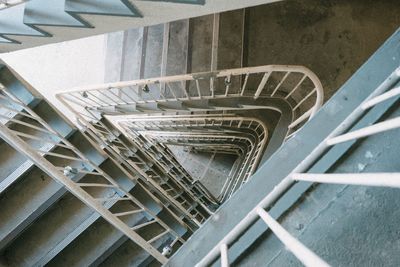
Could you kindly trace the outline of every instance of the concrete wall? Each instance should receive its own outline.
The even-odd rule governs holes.
[[[44,30],[52,34],[52,37],[10,36],[22,43],[17,45],[0,43],[0,52],[14,51],[36,46],[98,35],[105,33],[152,25],[188,18],[221,12],[225,11],[275,2],[280,0],[206,0],[204,5],[177,3],[180,1],[145,1],[131,0],[133,4],[143,17],[131,17],[92,15],[81,15],[82,18],[96,27],[92,28],[55,27],[47,26],[39,26]]]

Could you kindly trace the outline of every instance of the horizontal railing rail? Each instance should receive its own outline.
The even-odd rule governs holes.
[[[291,106],[294,114],[294,119],[288,130],[288,136],[295,133],[306,121],[313,117],[323,103],[323,90],[321,82],[313,72],[302,66],[272,65],[261,66],[181,75],[130,81],[117,82],[76,88],[65,93],[59,94],[58,98],[83,114],[88,109],[98,110],[104,112],[113,108],[115,112],[121,114],[143,110],[157,109],[157,104],[181,101],[194,101],[216,99],[223,99],[231,97],[251,97],[255,99],[263,97],[272,97],[285,99]]]

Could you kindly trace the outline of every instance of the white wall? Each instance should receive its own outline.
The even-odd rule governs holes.
[[[55,99],[55,94],[72,88],[78,86],[103,83],[104,79],[105,49],[105,35],[100,35],[92,37],[27,49],[4,54],[0,54],[0,58],[20,75],[53,104],[68,116],[68,111]]]

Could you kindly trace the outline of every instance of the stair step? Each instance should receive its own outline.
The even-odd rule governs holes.
[[[6,157],[1,160],[0,177],[1,177],[0,184],[0,193],[2,193],[22,175],[32,168],[33,163],[25,158],[24,156],[13,149],[5,142],[0,142],[0,149],[4,152],[0,154],[0,157]],[[36,129],[29,129],[29,132],[26,126],[16,123],[19,121],[23,123],[32,122],[31,118],[24,116],[16,116],[9,124],[9,128],[15,130],[24,129],[24,132],[33,136],[27,139],[23,137],[28,143],[44,152],[50,152],[58,146],[53,143],[46,143],[42,141],[39,141],[35,138],[43,138],[44,134]],[[51,122],[51,124],[56,125],[62,136],[67,137],[73,133],[73,129],[62,120],[56,113],[52,112],[53,110],[48,104],[43,101],[35,105],[34,111],[45,120]],[[0,110],[5,109],[0,107]]]
[[[217,46],[218,51],[217,53],[216,64],[218,70],[238,68],[243,67],[244,46],[245,14],[245,10],[243,9],[220,13],[219,22],[219,32]],[[239,93],[241,88],[241,76],[236,76],[229,79],[229,93]],[[218,79],[216,86],[219,94],[223,94],[227,91],[225,79]]]
[[[71,27],[89,27],[80,21],[72,17],[72,16],[65,12],[64,7],[65,3],[64,1],[44,0],[37,0],[33,1],[28,1],[25,5],[24,19],[23,20],[25,24],[36,25],[60,26]]]
[[[188,73],[202,72],[211,70],[211,60],[212,46],[213,24],[213,15],[208,15],[190,19],[189,47],[189,62]]]
[[[43,266],[44,264],[48,264],[48,266],[96,266],[117,249],[123,242],[128,240],[128,238],[115,228],[103,219],[97,216],[96,222],[92,218],[88,218],[92,221],[86,227],[82,233],[78,236],[75,235],[73,240],[71,240],[67,247],[66,247],[50,261],[49,260],[38,262],[37,265]],[[146,221],[143,215],[138,214],[137,216],[132,216],[124,220],[130,224]]]
[[[189,28],[189,19],[186,20],[181,20],[170,23],[169,30],[169,41],[167,58],[166,76],[176,75],[187,74],[188,54]]]
[[[97,0],[78,0],[80,1],[72,0],[65,0],[65,11],[69,13],[82,14],[106,15],[113,16],[122,16],[139,17],[141,16],[138,10],[128,1],[124,1],[120,0],[119,1]]]
[[[127,80],[135,80],[140,79],[140,69],[141,71],[140,64],[141,60],[143,51],[143,28],[136,28],[134,29],[130,29],[124,32],[124,37],[122,49],[122,60],[121,79],[122,81]]]
[[[0,249],[5,247],[9,243],[24,230],[27,226],[44,213],[45,210],[51,206],[66,193],[66,189],[57,183],[51,178],[43,172],[34,166],[31,170],[19,178],[17,182],[1,195],[0,203],[3,207],[0,216]],[[80,144],[80,148],[82,153],[90,155],[90,159],[96,164],[100,164],[104,161],[104,157],[99,154],[84,140],[82,140],[83,136],[77,131],[70,139],[72,143],[76,142]],[[71,160],[59,159],[49,159],[53,162],[57,162],[61,166],[66,166],[70,165]],[[85,174],[79,174],[74,177],[75,182],[85,175]]]
[[[64,248],[84,231],[90,231],[90,225],[100,217],[77,199],[68,194],[60,203],[44,215],[33,225],[9,246],[6,252],[6,257],[11,262],[17,265],[23,266],[25,262],[47,262],[51,259],[50,254],[54,256]],[[119,181],[123,188],[128,191],[132,189],[131,193],[142,203],[153,211],[160,212],[162,208],[154,209],[155,206],[160,206],[139,186],[129,182],[129,187]],[[118,180],[122,173],[108,161],[100,167]],[[128,209],[114,209],[129,201],[122,201],[112,200],[108,205],[113,205],[114,214]],[[91,188],[90,195],[98,195],[102,192],[109,192],[110,190],[102,188]],[[123,220],[139,216],[143,213],[137,213],[133,215],[124,216]],[[176,228],[177,220],[167,221],[167,224],[169,224]],[[87,177],[82,181],[87,183],[96,178],[92,177]],[[38,242],[45,242],[45,244],[38,246]],[[119,231],[115,230],[118,235],[122,235]],[[24,258],[24,262],[19,261]],[[113,204],[117,202],[117,206]],[[89,257],[88,260],[93,257]]]
[[[244,30],[245,10],[242,9],[220,13],[219,28],[218,47],[217,70],[239,68],[243,67],[242,59],[243,55],[244,43]]]
[[[110,266],[141,266],[141,264],[145,264],[144,266],[150,266],[146,264],[149,259],[154,259],[146,253],[144,253],[139,247],[129,240],[127,240],[121,244],[115,251],[115,252],[108,257],[101,263],[98,265],[103,267]],[[171,239],[167,236],[163,236],[152,244],[161,251],[164,246],[169,243]],[[151,227],[148,231],[152,231]]]
[[[28,26],[23,23],[24,11],[25,5],[18,5],[13,7],[1,10],[0,15],[0,36],[9,40],[15,43],[19,43],[18,41],[3,35],[14,35],[37,36],[45,36],[44,34]]]
[[[161,73],[162,54],[163,48],[163,43],[164,25],[160,23],[159,25],[149,26],[147,30],[147,36],[145,46],[146,44],[146,53],[145,53],[143,78],[149,78],[160,77]]]
[[[110,33],[106,35],[106,44],[105,63],[106,61],[105,68],[105,72],[104,82],[116,82],[121,80],[122,70],[124,66],[124,58],[125,54],[123,53],[124,49],[123,50],[124,38],[125,36],[123,31],[116,32]]]
[[[86,218],[94,214],[94,211],[70,194],[68,194],[58,202],[17,238],[5,251],[5,256],[10,264],[13,266],[31,266],[31,264],[37,262],[53,248],[63,241],[64,237],[70,235],[76,228],[85,223]]]

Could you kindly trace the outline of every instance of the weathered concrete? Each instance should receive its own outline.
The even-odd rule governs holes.
[[[245,60],[245,66],[255,66],[267,64],[286,64],[303,65],[314,71],[321,81],[324,87],[326,101],[330,97],[398,27],[400,23],[399,8],[398,1],[394,0],[385,1],[363,0],[348,1],[342,0],[308,0],[304,1],[296,0],[290,0],[248,9],[247,20],[247,48]]]
[[[163,43],[163,36],[164,28],[163,24],[159,24],[161,25],[156,25],[148,27],[148,32],[146,46],[146,50],[144,64],[144,74],[143,78],[152,78],[161,76],[162,49]]]
[[[173,153],[182,166],[192,175],[192,177],[204,184],[207,188],[214,196],[218,196],[222,188],[225,181],[226,180],[237,157],[230,155],[217,154],[213,155],[213,153],[195,153],[187,150],[181,146],[172,146],[171,144],[170,148]]]
[[[189,25],[189,19],[183,20],[172,22],[170,24],[170,39],[169,41],[167,62],[166,75],[177,75],[182,74],[187,72],[188,52]]]
[[[208,16],[199,17],[190,19],[189,48],[189,62],[188,73],[211,71],[211,55],[212,43],[213,21],[213,15],[206,15]]]
[[[281,222],[288,231],[333,266],[398,266],[400,261],[399,251],[399,243],[400,231],[397,223],[400,219],[399,204],[398,200],[400,193],[399,189],[358,186],[330,185],[317,185],[304,196],[299,203],[284,215]],[[344,173],[383,172],[400,172],[398,152],[399,148],[398,135],[400,131],[397,129],[366,138],[356,144],[350,153],[338,162],[331,172]],[[275,266],[303,266],[274,236],[268,231],[247,251],[242,260],[237,262],[235,266],[258,266],[262,265]],[[398,110],[389,117],[400,116],[400,110]]]

